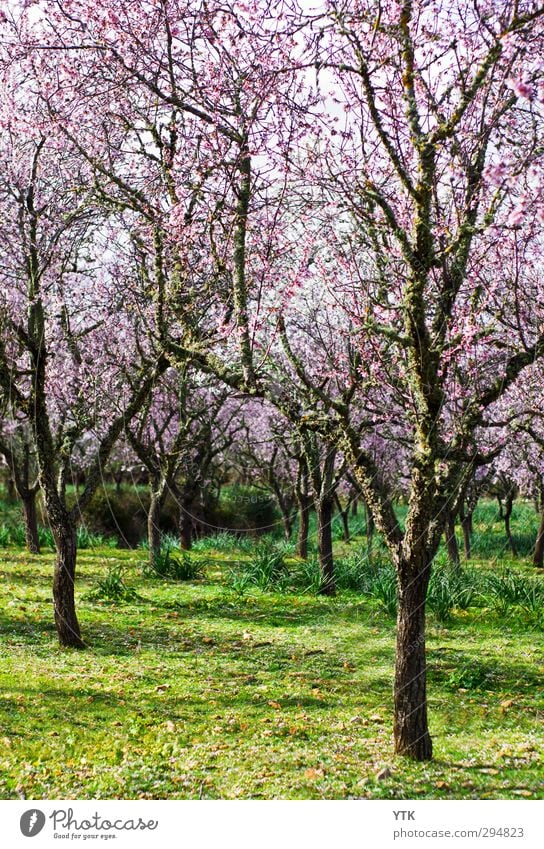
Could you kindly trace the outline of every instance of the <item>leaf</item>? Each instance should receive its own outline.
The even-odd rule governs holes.
[[[325,773],[323,769],[319,768],[310,768],[304,771],[304,777],[309,780],[318,780],[324,777]]]
[[[268,705],[273,708],[278,710],[282,707],[280,703],[276,701],[272,700],[270,700],[269,702],[268,700]]]

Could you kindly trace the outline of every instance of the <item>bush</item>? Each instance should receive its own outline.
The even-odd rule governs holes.
[[[223,488],[219,501],[208,500],[204,505],[203,516],[205,523],[210,531],[217,530],[236,531],[250,533],[265,533],[273,530],[280,520],[273,496],[255,488],[241,485],[234,485]]]
[[[118,537],[121,545],[136,546],[147,534],[147,516],[149,508],[150,497],[148,489],[127,488],[118,493],[113,489],[101,487],[95,494],[83,513],[83,526],[92,534],[102,537]],[[166,532],[175,533],[177,528],[177,519],[178,509],[174,500],[168,497],[160,517],[161,528]]]

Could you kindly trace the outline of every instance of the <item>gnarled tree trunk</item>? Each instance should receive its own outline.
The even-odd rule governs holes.
[[[540,521],[532,557],[533,565],[538,568],[544,568],[544,482],[539,485],[539,497],[538,499],[540,511]]]
[[[349,515],[350,503],[348,502],[344,508],[337,494],[335,492],[335,502],[341,518],[342,523],[343,539],[345,543],[350,543]]]
[[[160,493],[152,487],[150,489],[150,501],[147,522],[147,529],[149,553],[149,562],[151,567],[154,566],[160,553],[161,543],[160,517],[163,499]]]
[[[367,550],[367,555],[370,559],[372,556],[372,549],[375,529],[375,525],[374,518],[371,511],[365,503],[366,532]]]
[[[325,497],[316,502],[317,520],[318,556],[321,575],[321,585],[319,590],[319,594],[332,596],[336,594],[336,586],[334,572],[334,566],[332,540],[332,531],[333,499],[329,497]]]
[[[310,515],[312,500],[310,496],[300,492],[297,497],[299,509],[299,522],[297,540],[297,553],[299,557],[305,560],[308,558],[309,530]]]
[[[506,500],[503,516],[505,529],[505,533],[507,538],[512,555],[515,557],[517,556],[517,550],[514,539],[511,532],[510,521],[513,510],[513,496],[509,495]]]
[[[67,511],[49,510],[49,516],[56,546],[56,559],[53,584],[54,618],[60,644],[66,647],[81,648],[85,647],[81,634],[75,607],[75,582],[77,547],[76,528],[75,523]]]
[[[297,553],[299,557],[305,560],[308,558],[309,529],[312,498],[309,492],[309,478],[307,464],[303,456],[299,456],[295,494],[298,506],[299,524],[297,538]]]
[[[36,501],[36,490],[30,489],[21,495],[22,507],[24,521],[26,544],[29,552],[33,554],[40,554],[39,536],[38,531]]]
[[[460,558],[459,549],[456,536],[455,527],[455,515],[452,511],[448,511],[446,515],[445,529],[444,532],[445,538],[449,561],[452,566],[457,569],[460,567]]]
[[[424,557],[414,557],[411,563],[401,562],[398,568],[398,591],[397,644],[394,693],[395,712],[394,723],[395,752],[413,758],[419,761],[432,759],[432,743],[428,728],[426,686],[425,621],[425,601],[430,575],[430,563]]]
[[[192,500],[183,500],[180,505],[179,520],[179,536],[181,548],[188,551],[192,548],[193,540],[193,525],[192,508],[193,504]]]
[[[463,538],[464,559],[469,560],[471,556],[472,521],[472,511],[467,512],[463,503],[461,503],[459,515]]]

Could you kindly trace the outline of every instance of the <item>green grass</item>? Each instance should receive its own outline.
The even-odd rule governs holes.
[[[96,547],[80,552],[77,590],[80,620],[89,648],[84,653],[58,649],[53,626],[50,593],[53,553],[33,557],[13,547],[3,552],[0,575],[0,798],[61,798],[544,798],[542,759],[544,701],[542,635],[532,617],[510,604],[503,610],[483,606],[455,607],[445,621],[431,610],[428,624],[429,706],[436,759],[421,765],[392,757],[391,727],[394,621],[377,598],[344,590],[337,599],[325,600],[309,593],[264,591],[252,585],[237,593],[226,577],[252,558],[246,542],[237,548],[229,538],[224,551],[205,545],[191,557],[202,560],[203,577],[191,582],[167,582],[141,574],[146,552]],[[513,571],[521,581],[535,572],[523,562],[503,561],[501,568]],[[472,568],[485,579],[497,571],[495,560],[473,561]],[[375,777],[385,765],[392,771],[384,781]],[[340,555],[357,548],[337,543]]]

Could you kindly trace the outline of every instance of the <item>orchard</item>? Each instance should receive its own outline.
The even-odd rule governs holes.
[[[517,745],[516,724],[537,750],[542,741],[538,646],[544,624],[544,6],[532,0],[397,0],[249,0],[242,2],[203,0],[10,0],[0,11],[0,465],[4,486],[0,538],[6,612],[0,635],[16,669],[8,690],[33,674],[33,651],[44,656],[63,705],[72,672],[121,700],[104,646],[120,645],[154,682],[173,675],[169,712],[194,698],[211,716],[193,731],[198,742],[225,722],[232,747],[248,745],[258,704],[285,716],[283,749],[302,748],[269,775],[240,780],[226,763],[214,791],[218,796],[387,797],[389,776],[400,775],[423,796],[538,796],[543,786],[529,754],[522,784],[512,772],[487,789],[448,772],[450,760],[470,764],[481,743],[463,738],[463,723],[475,722],[481,699],[497,700],[487,759]],[[40,764],[29,772],[12,765],[0,793],[11,799],[30,781],[32,796],[201,797],[213,783],[201,761],[198,785],[187,777],[189,757],[174,720],[144,700],[148,751],[137,750],[142,779],[114,778],[133,755],[128,729],[132,709],[124,702],[108,716],[120,752],[111,763],[94,747],[81,774],[56,777],[42,766],[68,754],[31,752],[17,737],[21,762]],[[281,694],[289,651],[301,675],[319,679],[311,697]],[[234,716],[216,694],[238,674],[256,687]],[[64,744],[75,719],[94,741],[96,716],[68,711],[64,719],[43,718]],[[161,748],[153,734],[160,726],[171,734],[169,769],[152,781]],[[493,650],[513,656],[510,674],[483,670],[481,658]],[[206,688],[195,671],[202,649],[226,653],[224,664],[211,657]],[[276,738],[260,734],[255,763],[271,758]],[[296,771],[299,756],[304,780],[283,792],[279,776]],[[320,729],[297,741],[322,699]],[[388,656],[372,702],[373,665]],[[113,777],[102,786],[96,776],[107,761]],[[243,652],[266,647],[258,663]],[[363,744],[358,767],[348,759]]]

